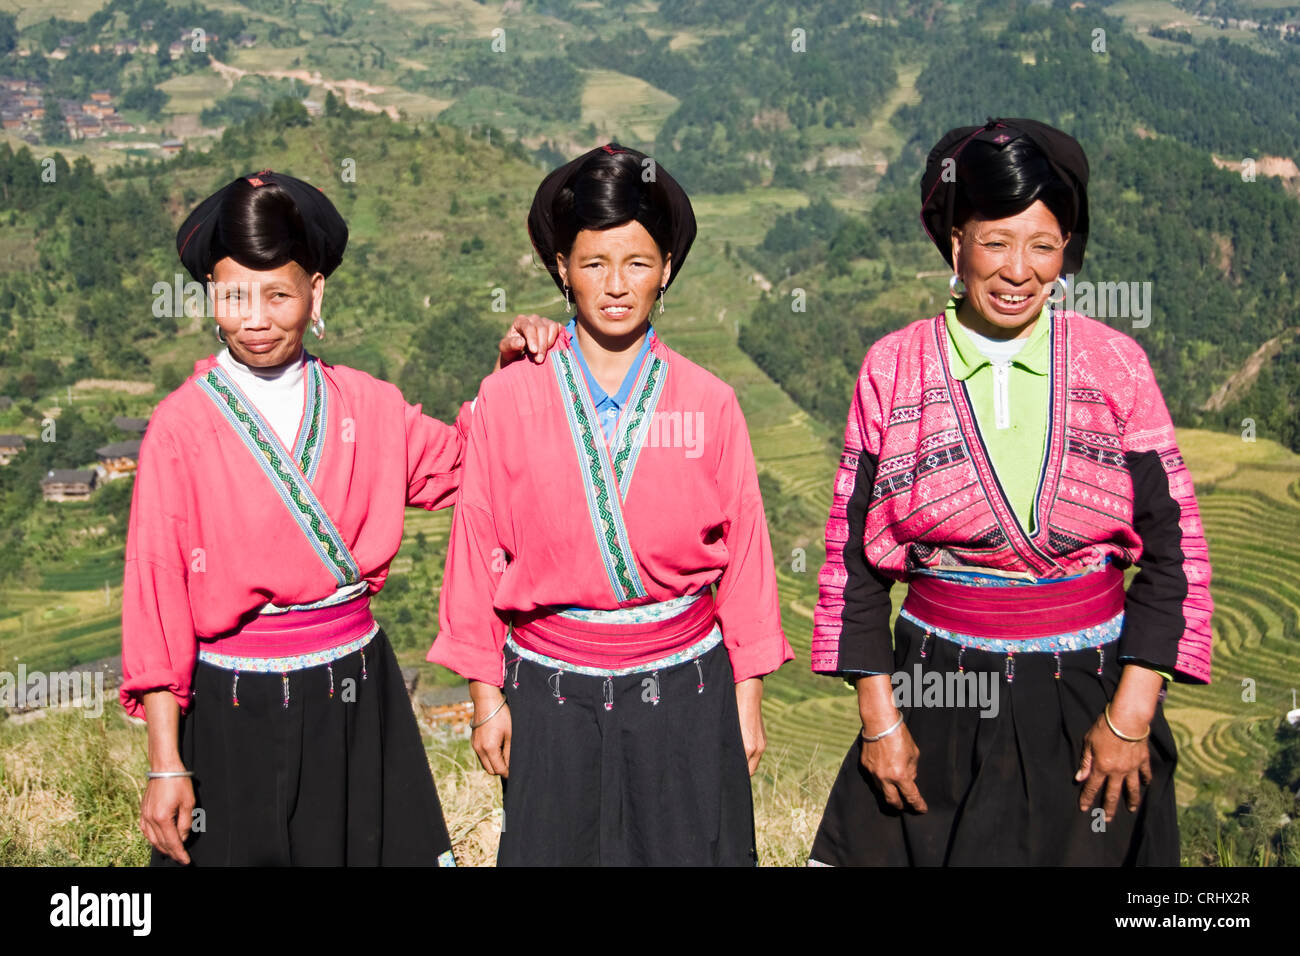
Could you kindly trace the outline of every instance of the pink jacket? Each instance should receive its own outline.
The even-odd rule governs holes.
[[[1191,476],[1179,452],[1171,419],[1143,349],[1131,337],[1079,313],[1058,313],[1051,334],[1051,415],[1036,499],[1037,531],[1029,536],[1007,504],[982,445],[962,383],[949,374],[944,315],[917,321],[880,339],[866,354],[848,417],[826,533],[827,561],[820,572],[812,651],[814,672],[891,672],[888,585],[917,569],[951,565],[1028,572],[1040,580],[1076,574],[1106,558],[1142,567],[1128,589],[1119,657],[1147,663],[1189,682],[1209,682],[1213,601],[1209,589],[1211,569]]]
[[[307,466],[311,491],[341,540],[341,549],[321,538],[321,522],[308,513],[296,517],[246,441],[199,383],[216,362],[212,356],[195,364],[195,373],[155,408],[141,448],[128,525],[124,582],[121,702],[130,714],[143,717],[142,691],[168,688],[186,710],[200,640],[216,640],[236,630],[266,604],[307,604],[333,593],[346,578],[368,581],[371,592],[383,588],[390,562],[400,547],[405,507],[412,505],[432,510],[453,504],[459,482],[464,432],[471,408],[466,402],[454,428],[421,413],[420,405],[407,405],[397,387],[353,369],[317,361],[323,387],[319,403],[308,401],[299,440],[314,419],[320,432]],[[292,460],[283,464],[303,478],[302,466]],[[310,393],[314,376],[306,375],[303,387]]]

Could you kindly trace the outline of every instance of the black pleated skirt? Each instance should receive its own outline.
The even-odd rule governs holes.
[[[752,793],[740,730],[732,668],[724,646],[720,643],[699,657],[665,669],[608,678],[565,671],[523,659],[508,662],[505,687],[512,719],[512,739],[508,780],[503,780],[504,820],[498,858],[500,866],[744,866],[756,863]]]
[[[289,672],[287,704],[283,675],[241,672],[236,687],[233,672],[200,662],[195,670],[193,707],[180,721],[180,751],[185,765],[192,770],[198,811],[186,848],[195,866],[382,865],[452,865],[450,842],[430,768],[394,652],[382,628],[364,649],[326,664]],[[150,865],[178,865],[154,849]]]
[[[1100,648],[1061,653],[1059,679],[1053,653],[1016,654],[1011,682],[1006,679],[1006,655],[969,650],[961,654],[961,663],[980,680],[996,682],[997,716],[983,716],[976,706],[915,706],[901,708],[920,752],[917,785],[929,808],[925,815],[889,807],[860,764],[862,741],[856,737],[835,780],[812,850],[810,862],[831,865],[1095,865],[1180,865],[1174,783],[1176,745],[1161,708],[1157,709],[1149,737],[1152,778],[1137,812],[1129,812],[1124,795],[1110,824],[1099,812],[1078,810],[1081,783],[1075,783],[1084,737],[1116,690],[1120,672],[1115,642]],[[900,616],[895,629],[895,667],[912,677],[919,662],[923,672],[956,673],[960,648],[947,640],[929,638],[926,658],[920,657],[923,630]]]

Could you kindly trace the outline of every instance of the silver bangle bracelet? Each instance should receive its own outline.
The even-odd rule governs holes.
[[[183,777],[193,777],[193,770],[184,770],[182,771],[164,771],[160,772],[152,771],[147,771],[147,778],[152,779],[159,779]]]
[[[492,719],[505,706],[508,701],[504,697],[498,705],[487,717],[477,723],[471,723],[470,729],[474,730],[482,726]]]
[[[886,730],[879,734],[872,736],[867,736],[864,726],[861,736],[865,742],[875,742],[897,731],[899,727],[903,724],[904,718],[901,712],[896,722]]]

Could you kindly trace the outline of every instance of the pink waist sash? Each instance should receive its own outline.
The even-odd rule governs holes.
[[[706,588],[685,610],[667,619],[622,623],[589,621],[567,617],[548,608],[516,616],[512,637],[517,646],[529,651],[577,665],[604,668],[620,667],[658,660],[700,641],[711,632],[715,624],[715,604],[711,589]],[[623,608],[610,614],[615,615],[634,615],[638,608]]]
[[[309,610],[292,610],[274,614],[260,614],[233,634],[200,644],[206,648],[228,656],[279,658],[328,650],[364,637],[375,625],[368,593],[342,603]]]
[[[1124,609],[1123,571],[1109,562],[1103,570],[1086,574],[1074,579],[1021,585],[985,586],[946,581],[933,575],[916,575],[908,580],[908,591],[903,607],[909,614],[934,627],[978,637],[1012,640],[1046,637],[1096,626],[1113,618]]]

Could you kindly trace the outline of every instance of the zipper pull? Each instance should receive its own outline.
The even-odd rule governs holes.
[[[1010,362],[994,362],[992,366],[993,370],[995,427],[999,429],[1006,429],[1010,427],[1009,414],[1008,386]]]

